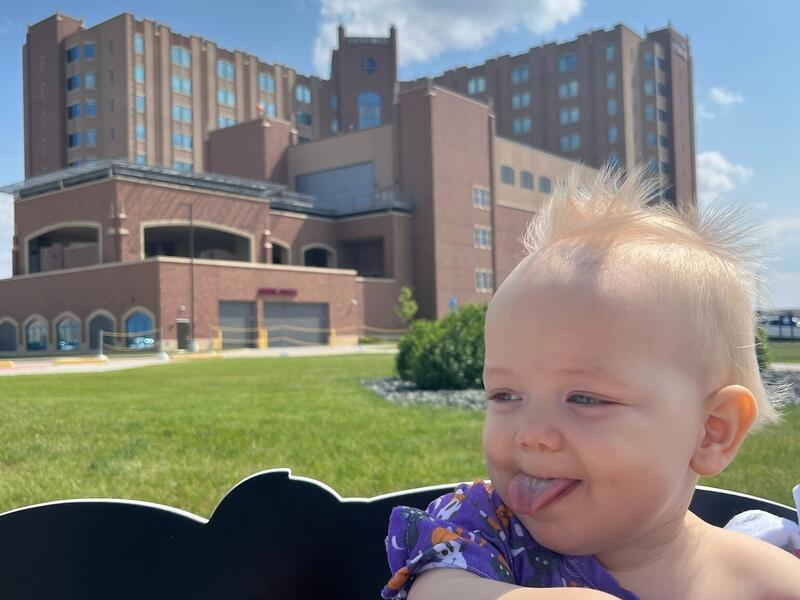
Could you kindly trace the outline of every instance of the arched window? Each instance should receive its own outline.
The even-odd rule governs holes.
[[[381,126],[381,99],[379,94],[369,92],[365,92],[358,95],[359,129],[364,129]]]
[[[330,252],[324,248],[316,246],[316,247],[310,248],[304,251],[304,265],[311,267],[323,267],[323,268],[331,266],[332,261],[330,256]]]
[[[17,352],[17,328],[15,324],[9,321],[0,322],[0,352]]]
[[[110,339],[104,333],[113,332],[115,329],[114,324],[111,318],[106,315],[100,314],[91,319],[89,323],[89,345],[90,349],[97,349],[99,344],[99,332],[103,330],[106,341],[107,343]]]
[[[57,326],[57,351],[67,351],[78,350],[80,346],[80,326],[77,320],[70,317],[66,317],[59,322]]]
[[[151,317],[143,312],[135,312],[126,319],[126,333],[133,334],[128,336],[128,347],[140,349],[150,348],[154,347],[155,343],[153,321]]]
[[[42,351],[47,349],[48,337],[48,331],[47,323],[42,319],[38,318],[29,322],[26,328],[26,348],[30,351]]]
[[[272,264],[289,264],[289,248],[280,244],[272,241]]]
[[[191,54],[189,50],[185,48],[177,46],[172,46],[172,64],[177,66],[181,66],[187,68],[191,68]]]

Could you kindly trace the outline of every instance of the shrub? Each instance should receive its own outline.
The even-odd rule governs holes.
[[[414,299],[412,289],[406,286],[402,286],[395,309],[395,313],[406,327],[413,319],[418,310],[418,305]]]
[[[485,305],[467,305],[437,321],[418,320],[413,323],[408,333],[400,340],[396,366],[400,377],[414,382],[418,388],[430,390],[478,388],[482,387],[482,374],[484,363],[484,326],[486,309]]]
[[[762,326],[757,324],[756,333],[756,353],[759,369],[762,373],[767,370],[772,360],[768,339],[767,330]]]

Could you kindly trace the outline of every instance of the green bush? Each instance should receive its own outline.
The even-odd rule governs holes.
[[[427,390],[481,388],[484,361],[484,326],[486,309],[485,305],[467,305],[437,321],[419,320],[412,323],[410,330],[399,342],[396,366],[400,377],[414,382],[418,388]]]
[[[756,329],[756,353],[759,369],[762,372],[767,370],[772,360],[766,329],[759,324]]]

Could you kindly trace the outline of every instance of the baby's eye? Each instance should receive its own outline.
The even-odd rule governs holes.
[[[580,405],[591,406],[599,405],[610,404],[608,401],[584,394],[573,394],[568,397],[568,401],[574,404]]]
[[[503,391],[498,392],[493,392],[487,396],[490,401],[494,401],[500,403],[509,402],[522,399],[519,395],[509,392]]]

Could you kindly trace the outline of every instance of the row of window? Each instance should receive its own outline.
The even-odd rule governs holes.
[[[83,132],[79,131],[67,134],[67,147],[71,149],[82,145],[82,144],[88,147],[96,147],[96,129],[88,129]]]
[[[654,65],[654,62],[657,63],[658,69],[662,71],[666,71],[666,60],[661,57],[654,57],[654,54],[651,52],[646,52],[643,57],[643,64],[646,69],[652,69]]]
[[[644,94],[648,96],[653,96],[656,90],[658,95],[663,97],[667,97],[668,91],[666,84],[660,83],[654,84],[653,80],[645,80],[643,83]]]
[[[67,116],[68,120],[77,118],[81,116],[81,103],[79,102],[67,106]],[[96,117],[96,103],[94,99],[84,101],[84,117]]]
[[[116,345],[123,345],[129,348],[151,348],[155,346],[153,319],[145,312],[137,311],[125,318],[125,336],[111,342]],[[67,316],[58,320],[55,326],[55,350],[60,351],[79,351],[82,345],[80,320],[71,316]],[[24,346],[29,351],[44,351],[48,349],[50,333],[48,322],[42,317],[37,316],[27,321],[24,327]],[[114,332],[114,320],[105,315],[97,315],[89,321],[87,342],[90,348],[97,348],[100,341],[100,332]],[[17,352],[18,333],[16,324],[8,320],[0,322],[0,352]],[[105,343],[109,343],[108,337],[104,335]]]
[[[66,61],[68,64],[74,62],[80,58],[80,46],[74,46],[66,50]],[[83,58],[91,60],[95,58],[95,43],[83,43]]]
[[[66,83],[67,91],[74,91],[81,88],[81,75],[77,74],[67,78]],[[91,90],[95,89],[96,82],[95,73],[93,72],[87,72],[83,74],[84,89]]]
[[[172,117],[173,121],[185,123],[192,123],[192,108],[187,106],[177,105],[172,105]]]
[[[173,133],[172,139],[174,148],[182,149],[191,150],[193,146],[192,141],[192,137],[193,136],[179,133]]]
[[[520,188],[533,190],[535,186],[535,178],[533,174],[527,171],[520,171]],[[510,186],[515,184],[515,172],[513,168],[505,165],[501,167],[501,182]],[[546,194],[550,194],[552,189],[551,181],[547,176],[539,176],[539,192]]]

